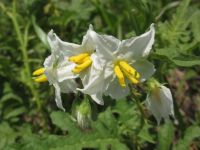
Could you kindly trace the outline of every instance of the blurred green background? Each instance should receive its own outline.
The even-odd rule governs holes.
[[[199,0],[181,0],[179,1],[169,0],[72,0],[0,0],[0,149],[30,149],[41,150],[50,149],[66,149],[70,150],[93,149],[117,149],[121,150],[128,149],[178,149],[182,150],[187,149],[196,150],[200,148],[200,88],[200,14],[200,4]],[[157,70],[155,77],[161,81],[168,83],[173,93],[176,119],[164,124],[157,126],[154,118],[147,113],[147,117],[141,126],[141,117],[134,103],[127,100],[114,102],[108,98],[105,107],[96,106],[92,104],[99,113],[93,123],[93,130],[87,131],[82,130],[70,119],[71,105],[75,99],[73,94],[63,94],[64,104],[68,111],[66,113],[59,111],[54,102],[54,90],[47,83],[39,84],[33,82],[32,77],[32,72],[41,67],[45,58],[51,53],[47,42],[46,35],[52,28],[62,40],[80,44],[83,36],[91,23],[94,27],[94,31],[105,34],[110,34],[120,39],[124,39],[141,34],[147,30],[151,23],[155,23],[156,31],[156,40],[151,55],[149,59],[154,62]]]

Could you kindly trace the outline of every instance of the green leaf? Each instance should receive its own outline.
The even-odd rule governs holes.
[[[148,124],[145,124],[143,128],[140,132],[138,136],[142,139],[144,143],[148,142],[153,143],[155,143],[154,136],[153,137],[152,133],[149,132],[149,129],[152,127]]]
[[[103,125],[105,130],[103,131],[98,131],[105,134],[107,134],[105,133],[109,131],[111,133],[109,134],[116,135],[117,135],[117,121],[114,117],[110,108],[109,108],[103,113],[102,113],[99,115],[97,124],[99,124],[99,122]],[[95,129],[95,124],[94,127]]]
[[[174,134],[174,128],[172,123],[170,122],[169,122],[165,124],[159,128],[158,133],[158,139],[159,143],[157,149],[160,150],[169,150],[173,140]]]
[[[52,112],[50,116],[52,120],[53,124],[54,124],[58,127],[65,131],[70,131],[70,130],[72,131],[77,130],[76,125],[72,120],[72,117],[67,113],[60,111],[56,111],[58,112]]]
[[[26,113],[26,108],[22,106],[23,107],[20,107],[16,108],[9,112],[4,115],[4,118],[7,119],[14,117],[15,117],[24,113],[25,111]]]
[[[37,25],[36,20],[34,16],[32,16],[31,20],[32,18],[32,23],[35,31],[38,37],[45,46],[45,47],[49,49],[50,48],[47,38],[47,34]]]
[[[198,126],[197,126],[193,125],[195,126],[190,126],[185,132],[184,138],[180,140],[179,141],[175,147],[174,146],[174,150],[188,150],[190,145],[193,139],[194,140],[196,138],[200,138],[200,127]]]
[[[65,149],[81,150],[84,148],[89,148],[106,149],[111,146],[111,149],[121,150],[122,149],[126,150],[129,149],[125,146],[127,145],[122,144],[118,138],[117,133],[117,123],[110,109],[107,109],[107,110],[99,115],[98,120],[92,123],[92,128],[89,132],[87,131],[81,130],[75,123],[72,119],[70,115],[67,113],[59,111],[58,112],[54,112],[51,114],[51,118],[53,123],[60,128],[65,131],[67,130],[68,131],[68,135],[62,138],[56,139],[55,136],[52,138],[55,138],[53,149],[57,149],[61,148],[56,144],[61,143],[58,145],[62,145],[62,148]],[[47,141],[45,142],[52,143],[51,141]],[[40,140],[36,142],[41,142],[41,140]],[[39,144],[43,146],[43,143]],[[33,147],[36,144],[32,144]],[[49,136],[49,138],[51,137],[53,136]]]
[[[12,100],[14,100],[18,102],[18,103],[22,103],[22,98],[17,95],[13,93],[8,93],[4,94],[0,100],[2,101],[0,102],[6,102],[10,100],[14,101]]]
[[[14,92],[10,83],[9,82],[5,82],[4,85],[3,92],[3,96],[1,98],[1,103],[2,101],[5,102],[10,99],[12,99],[18,101],[20,104],[22,101],[22,99],[18,96],[15,94],[14,93]]]
[[[160,56],[164,56],[168,58],[167,59],[174,63],[175,65],[183,67],[191,67],[196,65],[200,65],[200,57],[192,55],[181,54],[177,48],[164,48],[160,49],[157,49],[156,51],[156,55]]]
[[[198,8],[189,6],[191,0],[185,0],[181,1],[179,6],[176,10],[176,12],[173,16],[171,20],[168,20],[163,23],[161,22],[158,23],[158,38],[161,41],[157,42],[159,46],[156,50],[156,54],[160,56],[161,56],[164,56],[168,58],[168,63],[173,63],[177,66],[186,67],[191,67],[200,64],[199,57],[196,56],[196,49],[198,49],[199,43],[199,36],[198,31],[200,30],[199,19],[197,19],[200,15]],[[162,60],[162,58],[160,57],[158,59]]]
[[[132,101],[122,100],[118,100],[116,104],[116,106],[114,106],[112,111],[120,115],[119,116],[118,122],[122,124],[127,128],[125,129],[130,129],[137,128],[139,126],[140,118],[141,117],[134,102]]]
[[[200,57],[192,56],[186,56],[184,57],[176,57],[171,60],[176,64],[176,65],[184,67],[191,67],[196,65],[200,65]]]
[[[8,123],[4,122],[3,121],[0,125],[0,134],[1,132],[0,137],[0,149],[4,149],[8,144],[11,144],[15,142],[15,137],[16,139],[17,135],[11,127],[10,127]]]
[[[195,12],[191,19],[192,26],[191,30],[192,29],[194,36],[199,43],[200,41],[200,33],[199,35],[200,31],[200,19],[196,19],[199,18],[200,18],[200,11],[199,10]]]

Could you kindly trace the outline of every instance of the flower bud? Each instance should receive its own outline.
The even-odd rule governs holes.
[[[77,108],[76,111],[76,117],[78,125],[83,129],[85,129],[90,128],[91,120],[91,107],[88,99],[84,99],[76,108]]]
[[[169,115],[170,115],[174,116],[174,112],[173,101],[172,95],[170,89],[165,86],[161,84],[156,80],[154,79],[150,79],[148,82],[148,87],[150,92],[149,93],[147,96],[146,100],[146,104],[148,108],[154,116],[159,124],[162,118],[167,119],[169,119]]]

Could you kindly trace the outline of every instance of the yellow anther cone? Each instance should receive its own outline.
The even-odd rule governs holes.
[[[45,69],[46,68],[42,68],[38,69],[33,72],[33,76],[42,75],[44,73]]]
[[[90,58],[90,56],[88,56],[83,59],[82,60],[80,63],[81,64],[88,60],[92,60]]]
[[[92,64],[92,60],[90,58],[88,59],[81,64],[76,66],[75,67],[72,71],[72,72],[76,74],[79,73],[84,70]]]
[[[46,78],[45,74],[41,75],[40,76],[35,78],[34,81],[37,82],[44,82],[48,81],[47,76]]]
[[[138,84],[139,82],[136,78],[127,72],[125,71],[123,71],[123,72],[128,79],[134,84]]]
[[[120,61],[119,63],[120,67],[128,73],[132,75],[138,79],[139,77],[140,79],[140,76],[138,72],[125,61]]]
[[[74,56],[69,57],[69,61],[79,64],[84,62],[83,61],[84,58],[89,56],[89,54],[87,53],[84,53]]]
[[[118,79],[119,83],[122,87],[125,87],[126,86],[125,81],[124,75],[123,74],[119,66],[117,65],[115,65],[114,70],[115,73]]]

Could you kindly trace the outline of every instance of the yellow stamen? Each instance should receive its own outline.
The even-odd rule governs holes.
[[[128,73],[134,76],[135,78],[139,79],[140,78],[140,74],[132,67],[126,62],[124,61],[119,61],[119,64],[122,69],[123,70],[124,70]]]
[[[44,74],[45,70],[45,68],[39,68],[41,69],[37,69],[37,70],[33,72],[33,76],[37,76],[39,77],[35,77],[34,80],[36,82],[44,82],[48,81],[46,75]]]
[[[90,59],[90,56],[87,56],[81,60],[75,63],[79,65]]]
[[[133,76],[126,71],[123,70],[123,72],[128,79],[134,84],[136,84],[140,82]]]
[[[76,74],[79,73],[84,70],[92,64],[92,61],[89,57],[88,59],[81,64],[80,64],[76,66],[75,67],[72,71],[72,72]]]
[[[114,70],[115,73],[118,79],[119,83],[122,87],[125,87],[126,86],[125,81],[124,75],[123,74],[119,66],[117,65],[115,65]]]
[[[88,56],[84,58],[80,64],[81,64],[88,60],[92,60],[90,58],[90,56]]]
[[[48,81],[46,76],[47,75],[43,74],[39,76],[34,79],[35,82],[44,82]]]
[[[42,68],[38,69],[33,72],[33,76],[42,75],[44,73],[45,69],[46,68]]]
[[[83,63],[83,59],[89,56],[89,54],[87,53],[84,53],[74,56],[69,57],[69,61],[79,64]]]

